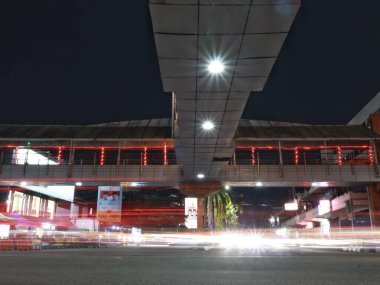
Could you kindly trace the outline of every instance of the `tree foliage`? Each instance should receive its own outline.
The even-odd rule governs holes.
[[[209,229],[222,230],[228,228],[232,228],[238,226],[238,217],[239,207],[233,204],[231,199],[228,193],[223,189],[216,194],[211,196],[208,196],[206,202],[207,223]]]

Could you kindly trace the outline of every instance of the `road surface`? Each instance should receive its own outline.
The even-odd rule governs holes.
[[[98,249],[70,249],[33,251],[0,251],[0,285],[17,284],[63,284],[67,285],[82,284],[173,284],[181,285],[212,284],[277,284],[282,285],[293,284],[305,284],[309,285],[320,284],[349,285],[380,284],[380,253],[353,253],[333,251],[328,252],[304,250],[290,250],[275,252],[224,250],[177,249],[167,248],[102,248]]]

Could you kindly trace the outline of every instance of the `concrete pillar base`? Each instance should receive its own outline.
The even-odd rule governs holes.
[[[370,208],[370,214],[371,218],[372,226],[380,227],[380,183],[376,183],[378,184],[370,184],[368,187],[369,198]]]
[[[182,193],[191,197],[197,197],[198,199],[197,221],[198,227],[198,231],[203,231],[204,217],[204,213],[203,202],[205,196],[212,195],[218,193],[221,189],[221,183],[217,182],[205,182],[201,183],[193,182],[185,182],[179,184],[179,189]]]

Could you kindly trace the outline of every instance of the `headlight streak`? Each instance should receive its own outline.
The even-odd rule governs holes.
[[[119,246],[162,247],[199,248],[207,249],[236,250],[260,252],[264,253],[268,251],[281,252],[295,248],[324,249],[337,249],[345,251],[357,251],[368,248],[380,249],[380,229],[363,228],[359,230],[354,231],[350,228],[331,228],[329,236],[322,235],[319,228],[314,228],[309,230],[303,229],[288,229],[284,228],[280,229],[244,230],[213,232],[165,232],[139,233],[139,231],[133,233],[125,232],[119,227],[115,227],[115,231],[107,232],[63,231],[53,230],[54,226],[46,224],[44,228],[29,230],[24,229],[12,230],[2,233],[3,237],[6,233],[6,238],[14,237],[15,240],[26,239],[39,239],[42,243],[52,247],[56,244],[78,245],[83,244],[90,244],[97,247],[111,245]]]

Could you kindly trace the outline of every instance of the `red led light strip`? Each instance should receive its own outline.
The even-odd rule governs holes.
[[[339,164],[341,167],[342,163],[342,153],[341,148],[339,145],[337,148],[338,161],[337,159],[338,166]]]
[[[60,147],[62,146],[58,147],[58,153],[57,157],[58,165],[61,165],[62,159],[62,147]]]
[[[251,150],[252,156],[252,165],[255,165],[256,164],[255,151],[255,147],[252,146]]]
[[[147,166],[148,162],[148,160],[147,147],[144,147],[143,162],[144,166]]]
[[[369,146],[368,149],[369,159],[370,165],[374,165],[374,161],[373,150],[371,146]]]
[[[167,146],[165,142],[164,149],[164,165],[167,165],[168,164],[167,157]]]
[[[100,165],[104,165],[105,153],[105,149],[103,146],[101,149],[100,164]]]

